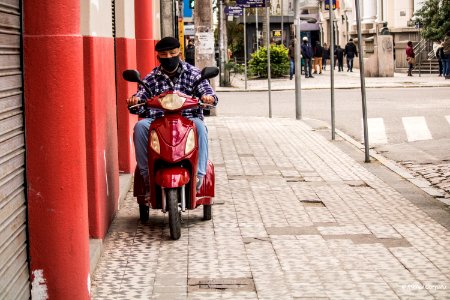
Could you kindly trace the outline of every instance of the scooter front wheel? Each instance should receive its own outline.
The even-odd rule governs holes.
[[[140,220],[143,223],[148,221],[149,219],[149,206],[148,206],[144,204],[139,204]]]
[[[166,195],[169,218],[169,221],[170,235],[173,240],[177,240],[180,238],[181,234],[181,217],[178,208],[178,189],[174,188],[170,189],[166,189]]]

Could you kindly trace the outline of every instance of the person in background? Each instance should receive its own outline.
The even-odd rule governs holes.
[[[442,57],[444,56],[443,51],[443,42],[439,41],[436,47],[433,44],[433,50],[434,48],[436,58],[438,59],[439,67],[439,77],[443,76],[443,73],[444,69]]]
[[[314,50],[314,64],[313,68],[314,70],[314,74],[317,74],[317,65],[319,68],[319,74],[322,74],[322,66],[323,48],[320,44],[320,41],[317,41]]]
[[[313,51],[311,46],[308,42],[308,38],[307,37],[303,37],[303,43],[301,47],[301,51],[304,62],[305,78],[314,78],[312,75],[311,71],[312,67],[312,63]]]
[[[406,58],[408,65],[408,76],[412,76],[412,70],[414,66],[415,62],[415,55],[412,41],[408,41],[407,43],[406,52]]]
[[[195,49],[194,42],[191,38],[191,40],[189,40],[188,45],[185,50],[185,57],[186,57],[185,61],[190,64],[190,65],[195,66]]]
[[[347,72],[354,72],[352,71],[353,67],[353,62],[355,55],[357,58],[358,54],[357,51],[356,46],[353,42],[353,39],[350,39],[348,43],[346,45],[344,50],[344,54],[347,58]]]
[[[343,65],[344,53],[344,49],[342,49],[340,45],[337,45],[335,51],[335,57],[337,58],[338,72],[343,72]],[[335,63],[336,65],[336,62]]]
[[[328,43],[324,43],[323,48],[323,54],[322,58],[323,70],[326,70],[326,64],[327,60],[331,59],[330,58],[330,50],[327,44]]]
[[[442,59],[443,65],[443,76],[445,76],[445,79],[450,79],[450,29],[446,34],[443,44],[443,55]]]
[[[290,80],[292,80],[295,73],[295,41],[294,39],[290,41],[290,44],[288,50],[288,54],[290,61]]]

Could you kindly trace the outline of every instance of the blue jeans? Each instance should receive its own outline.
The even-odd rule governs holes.
[[[347,57],[347,64],[348,70],[352,71],[353,67],[353,58],[354,60],[353,56],[352,58]]]
[[[137,122],[134,128],[134,134],[133,136],[135,148],[135,152],[137,163],[140,173],[144,178],[148,178],[148,158],[147,153],[148,141],[149,129],[154,119],[148,118],[149,119],[144,119]],[[198,170],[197,175],[201,177],[206,175],[206,171],[208,158],[208,136],[207,127],[201,119],[197,118],[190,118],[194,123],[197,129],[198,137],[199,149]]]
[[[442,58],[443,68],[443,75],[446,76],[450,76],[450,55],[448,55],[444,58]]]
[[[291,58],[290,61],[290,79],[292,79],[294,74],[295,74],[295,63],[294,59]]]

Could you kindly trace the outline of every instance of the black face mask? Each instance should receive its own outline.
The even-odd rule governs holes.
[[[180,61],[179,55],[174,57],[168,58],[159,58],[160,63],[162,67],[165,71],[171,72],[175,71]]]

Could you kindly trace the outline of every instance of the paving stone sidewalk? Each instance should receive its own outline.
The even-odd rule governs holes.
[[[302,122],[288,119],[212,117],[207,119],[210,142],[210,159],[215,163],[216,177],[216,195],[212,221],[202,221],[202,208],[185,213],[181,240],[170,241],[167,219],[160,211],[151,211],[150,223],[140,224],[138,208],[130,191],[104,242],[104,252],[92,280],[92,299],[381,299],[450,299],[450,233],[391,187],[368,171],[334,145]]]

